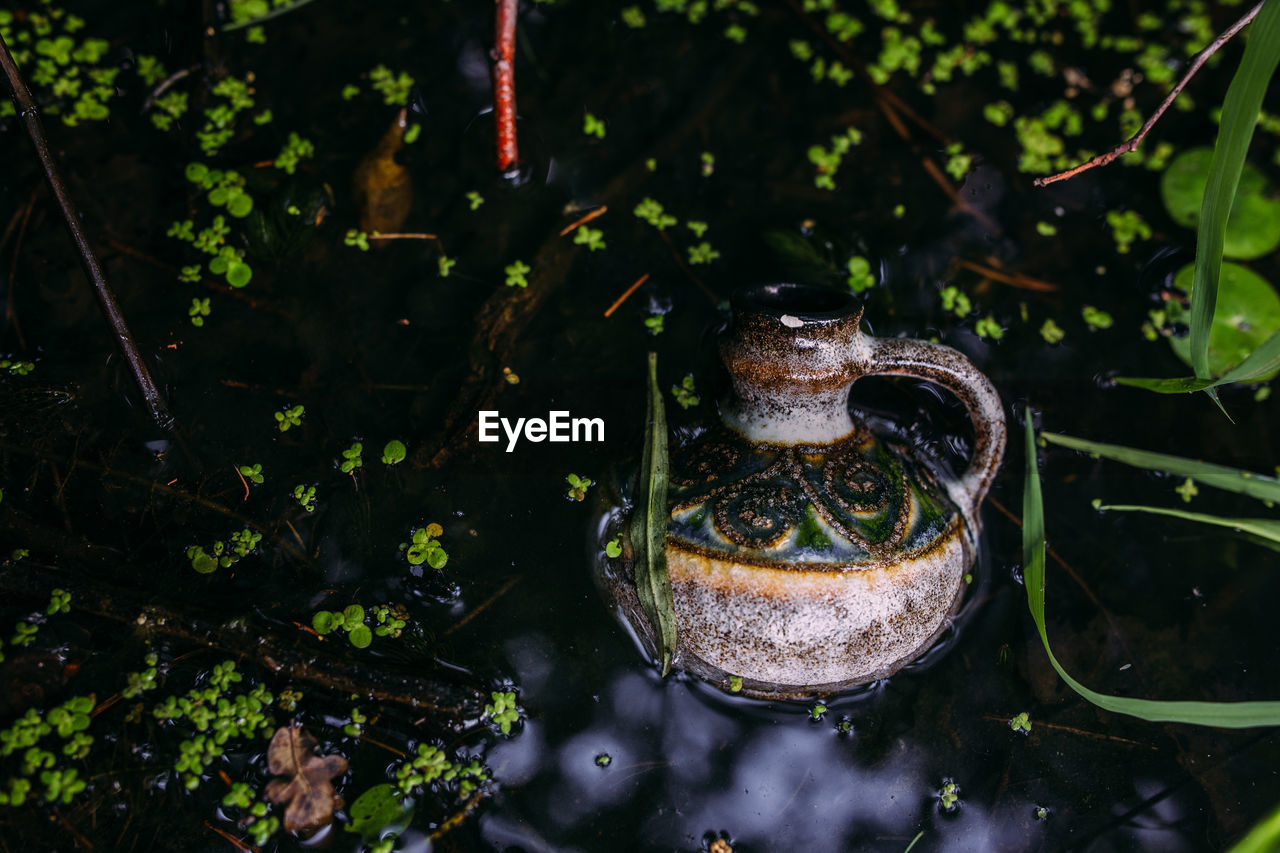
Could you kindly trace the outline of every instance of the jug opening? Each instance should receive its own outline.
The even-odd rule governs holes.
[[[832,320],[846,317],[858,308],[858,300],[849,292],[826,288],[790,283],[770,283],[751,286],[738,291],[732,298],[734,308],[741,311],[774,315],[792,314],[811,321]]]

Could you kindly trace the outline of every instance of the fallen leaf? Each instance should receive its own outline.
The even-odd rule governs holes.
[[[385,234],[398,232],[408,216],[413,203],[413,187],[408,169],[396,160],[396,154],[403,148],[407,122],[407,111],[402,109],[380,141],[357,165],[352,177],[352,193],[358,210],[360,229],[367,234],[378,232]],[[372,245],[379,247],[386,245],[387,241],[374,241]]]
[[[349,762],[340,755],[320,756],[316,754],[317,740],[299,728],[284,725],[275,732],[267,750],[268,768],[273,775],[289,778],[271,780],[267,786],[265,794],[268,801],[274,804],[288,802],[284,816],[284,826],[287,831],[294,832],[322,827],[332,821],[334,809],[341,806],[341,801],[336,795],[330,780],[346,771]]]

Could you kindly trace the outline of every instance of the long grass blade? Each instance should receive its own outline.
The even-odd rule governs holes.
[[[1115,380],[1118,384],[1142,388],[1159,393],[1169,394],[1193,392],[1228,384],[1256,381],[1280,369],[1280,332],[1276,332],[1232,370],[1217,379],[1198,379],[1194,377],[1174,378],[1139,378],[1119,377]]]
[[[1251,829],[1249,833],[1230,849],[1227,853],[1273,853],[1280,848],[1280,807],[1279,807]]]
[[[1198,232],[1191,298],[1190,347],[1194,373],[1198,379],[1210,379],[1208,359],[1209,336],[1216,303],[1227,220],[1234,200],[1245,159],[1268,84],[1280,61],[1280,2],[1265,2],[1250,28],[1243,57],[1225,97],[1218,136],[1203,198]],[[1216,393],[1209,387],[1208,392],[1216,401]]]
[[[648,373],[646,403],[646,424],[641,464],[637,477],[636,491],[629,533],[634,555],[634,576],[638,598],[653,630],[664,677],[670,670],[676,643],[676,625],[672,592],[666,557],[668,468],[667,432],[664,403],[657,379],[657,354],[650,352],[648,358]]]
[[[293,11],[313,1],[311,0],[293,0],[293,2],[279,5],[262,15],[228,24],[221,28],[221,32],[231,32],[242,28],[259,25],[271,19]]]
[[[1123,511],[1134,511],[1166,516],[1228,528],[1280,544],[1280,520],[1263,518],[1230,518],[1169,508],[1137,505],[1099,505],[1098,510]]]
[[[1161,701],[1121,697],[1095,692],[1071,677],[1060,664],[1051,650],[1045,625],[1045,588],[1046,584],[1043,506],[1036,456],[1035,436],[1030,410],[1026,411],[1025,445],[1026,461],[1023,508],[1023,545],[1024,579],[1029,609],[1051,664],[1062,679],[1082,697],[1101,708],[1151,721],[1176,722],[1227,728],[1240,728],[1280,725],[1280,702],[1241,702]]]
[[[1202,484],[1267,501],[1280,502],[1280,481],[1273,477],[1235,468],[1121,446],[1094,442],[1065,435],[1043,432],[1041,437],[1051,443],[1090,453],[1137,467],[1166,472],[1179,476],[1188,477]]]

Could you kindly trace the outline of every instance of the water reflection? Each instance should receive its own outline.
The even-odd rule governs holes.
[[[911,838],[907,828],[926,822],[935,811],[937,786],[928,749],[920,742],[900,737],[868,763],[859,754],[859,728],[842,735],[836,726],[843,716],[877,700],[873,690],[858,699],[835,702],[822,720],[813,720],[806,706],[767,704],[725,696],[685,678],[663,683],[645,673],[622,670],[613,675],[582,728],[550,743],[541,721],[530,722],[521,736],[494,746],[488,760],[508,792],[526,784],[561,835],[554,841],[523,836],[519,823],[503,817],[484,820],[484,837],[500,847],[517,842],[526,849],[569,849],[559,844],[587,835],[609,834],[601,817],[640,801],[652,804],[652,812],[640,822],[644,848],[696,849],[705,832],[725,830],[750,850],[773,849],[785,839],[785,849],[839,850],[855,839],[882,841],[901,850]],[[562,699],[529,692],[524,697],[530,707],[558,705]],[[986,818],[977,807],[966,807],[953,819],[983,823]],[[543,771],[531,780],[530,769],[537,761],[541,752]],[[608,755],[607,767],[596,759]]]

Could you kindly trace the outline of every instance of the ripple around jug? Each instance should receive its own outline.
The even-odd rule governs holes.
[[[861,311],[847,292],[794,284],[767,284],[740,289],[732,298],[733,318],[719,345],[733,388],[721,407],[721,423],[706,427],[671,453],[666,550],[677,627],[676,666],[724,687],[769,697],[829,694],[891,674],[926,651],[945,629],[959,605],[978,542],[978,509],[998,468],[1005,444],[1005,423],[999,398],[988,379],[955,349],[923,341],[875,338],[860,331]],[[954,393],[965,406],[974,426],[974,448],[969,466],[959,478],[943,478],[925,461],[878,437],[849,414],[849,391],[859,377],[883,373],[927,379]],[[652,646],[650,629],[635,594],[633,571],[625,555],[601,563],[596,578],[618,617]],[[616,508],[599,527],[606,539],[625,527]]]

